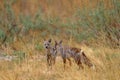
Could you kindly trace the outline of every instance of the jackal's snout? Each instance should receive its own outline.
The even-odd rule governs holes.
[[[45,40],[44,42],[44,46],[47,50],[49,48],[51,43],[51,39],[47,40]]]

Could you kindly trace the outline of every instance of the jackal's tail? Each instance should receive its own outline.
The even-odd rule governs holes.
[[[89,67],[94,67],[94,66],[90,60],[85,54],[84,52],[80,52],[82,53],[81,56],[82,62],[85,64]]]

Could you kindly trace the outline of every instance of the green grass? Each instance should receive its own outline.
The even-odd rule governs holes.
[[[25,15],[21,13],[18,18],[18,20],[14,20],[17,18],[14,14],[14,12],[11,6],[13,1],[10,3],[5,2],[4,1],[6,14],[5,15],[3,11],[1,11],[2,16],[1,14],[0,19],[2,19],[0,26],[4,26],[1,28],[4,28],[3,32],[1,33],[1,36],[3,35],[2,33],[6,33],[4,32],[11,27],[14,21],[17,25],[18,24],[22,24],[24,28],[24,31],[28,34],[31,29],[34,33],[34,30],[39,30],[40,34],[41,32],[41,37],[46,37],[47,35],[51,35],[63,37],[60,35],[64,35],[66,39],[70,39],[71,38],[70,36],[78,42],[87,41],[85,42],[91,43],[92,40],[99,41],[101,41],[100,42],[99,46],[101,43],[115,48],[119,47],[120,43],[119,42],[119,26],[120,20],[119,16],[120,12],[120,2],[117,0],[110,0],[112,8],[107,8],[103,2],[104,1],[100,1],[96,7],[92,9],[85,7],[82,9],[76,9],[76,12],[70,17],[68,17],[64,19],[65,21],[60,17],[56,16],[56,17],[49,16],[45,16],[41,9],[38,10],[35,15],[29,15],[25,16]],[[14,29],[10,32],[11,36],[12,37],[8,36],[8,43],[9,41],[11,42],[15,35],[15,29]],[[5,21],[5,17],[3,17],[7,15],[8,16]],[[18,26],[18,32],[19,30],[19,25]],[[100,40],[103,39],[105,40]],[[107,40],[107,44],[106,42]]]

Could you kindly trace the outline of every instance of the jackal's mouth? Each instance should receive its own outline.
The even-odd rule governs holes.
[[[47,45],[45,48],[48,49]]]

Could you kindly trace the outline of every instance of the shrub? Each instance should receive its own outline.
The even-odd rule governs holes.
[[[14,59],[16,60],[15,61],[19,63],[24,60],[26,56],[24,52],[22,51],[13,51],[15,52],[11,55],[18,57]]]
[[[2,41],[4,39],[5,35],[4,31],[0,29],[0,41]]]

